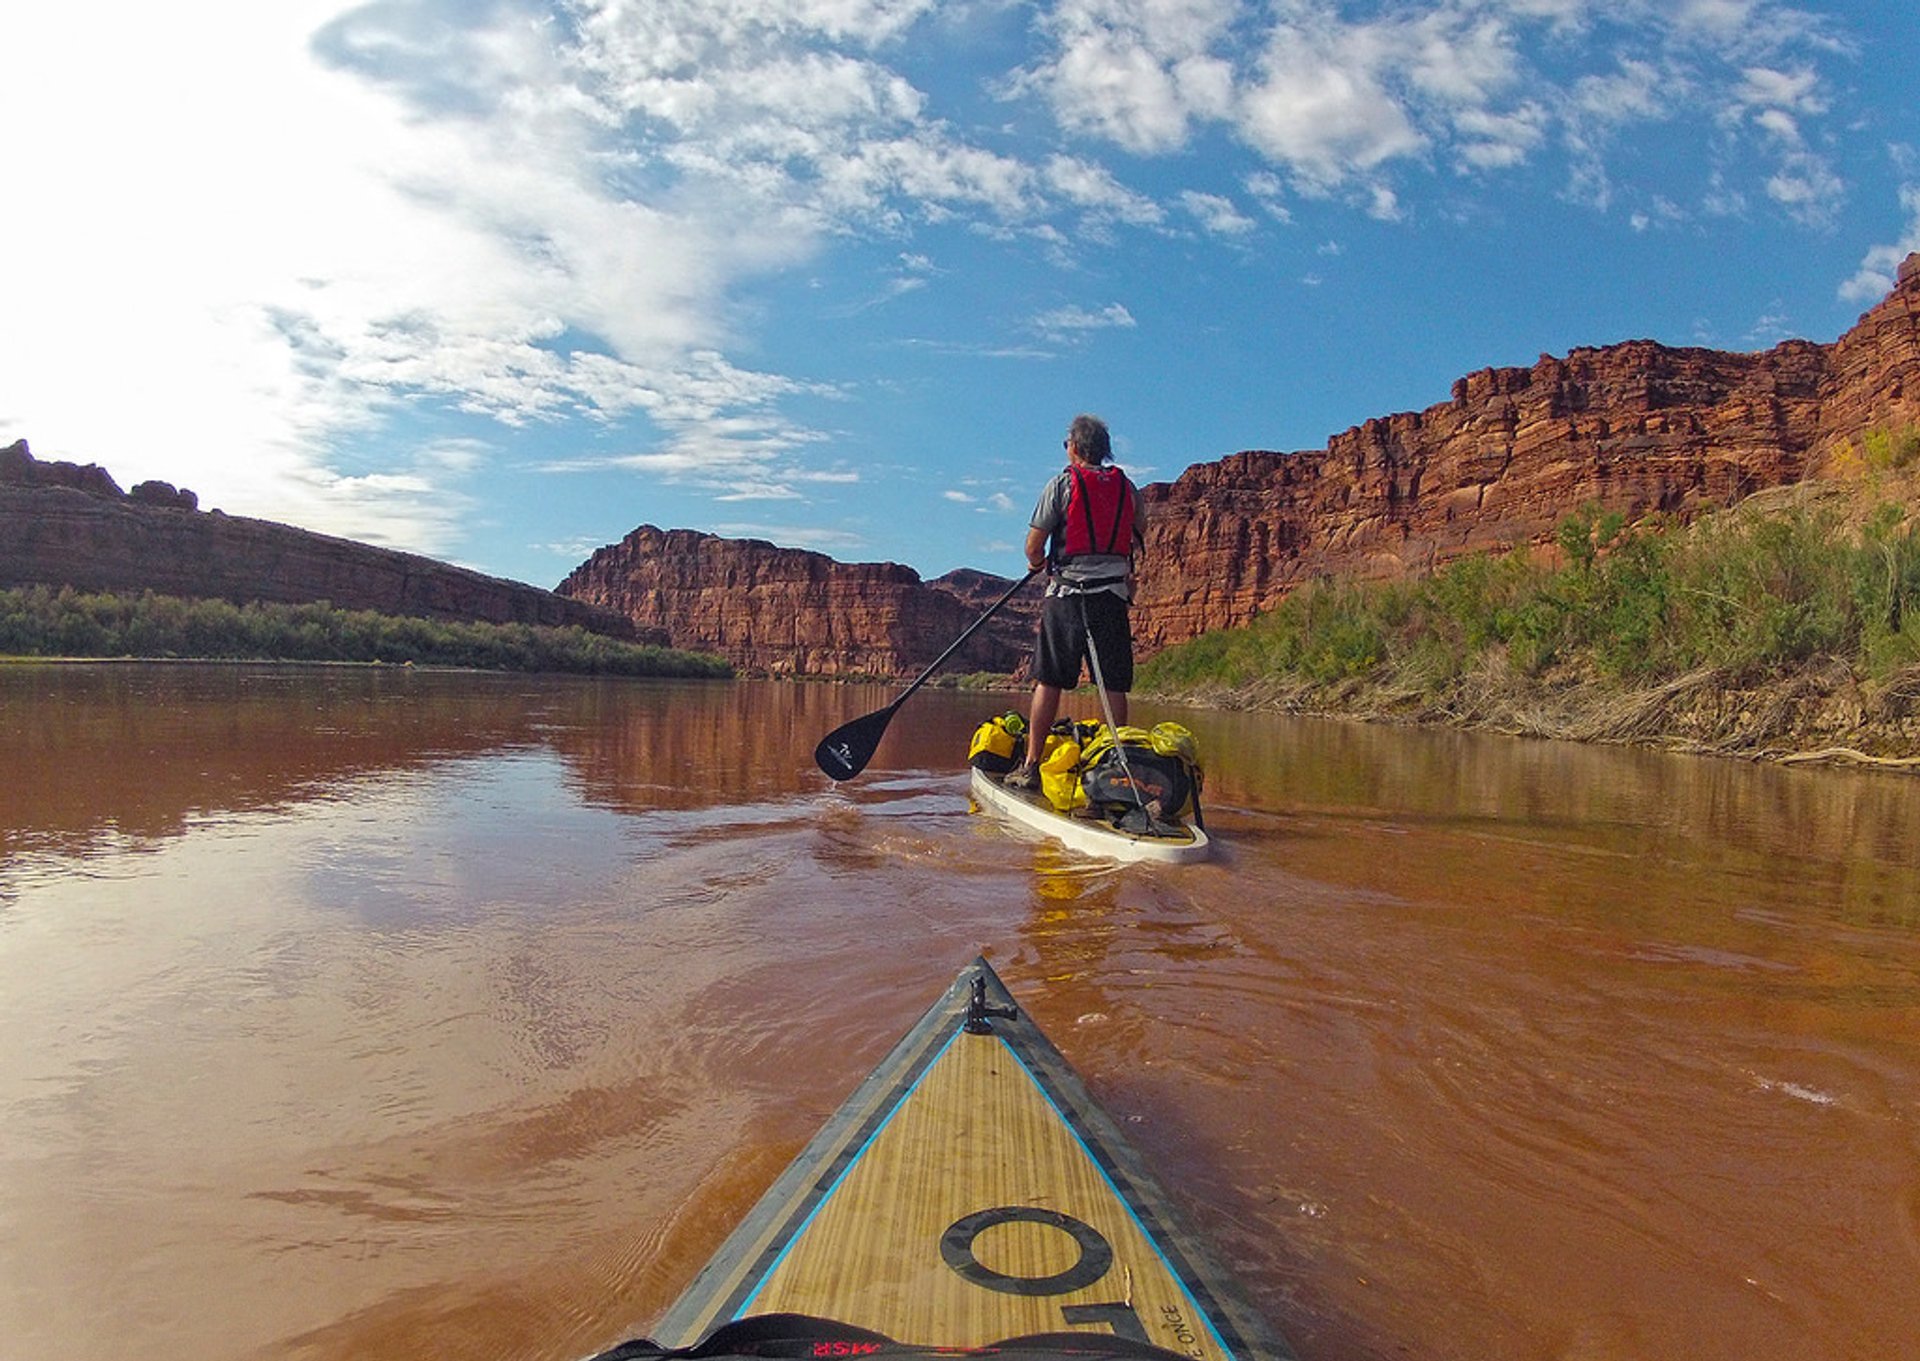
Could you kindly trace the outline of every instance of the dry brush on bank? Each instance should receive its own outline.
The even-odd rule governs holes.
[[[1912,462],[1890,456],[1920,443],[1901,432],[1866,446],[1860,478],[1780,489],[1684,528],[1654,518],[1632,525],[1587,509],[1564,518],[1549,552],[1465,558],[1423,578],[1387,583],[1322,580],[1295,592],[1248,628],[1212,633],[1156,656],[1141,671],[1144,691],[1203,703],[1415,722],[1449,723],[1521,735],[1637,744],[1786,760],[1827,759],[1908,767],[1920,752],[1920,537]]]

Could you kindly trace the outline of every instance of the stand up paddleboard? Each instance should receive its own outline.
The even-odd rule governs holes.
[[[1000,778],[974,766],[971,775],[971,792],[975,802],[1022,826],[1043,833],[1084,854],[1126,861],[1184,862],[1205,859],[1211,852],[1206,832],[1184,820],[1165,825],[1173,829],[1164,834],[1128,832],[1082,809],[1063,814],[1040,792],[1009,789],[1000,783]]]
[[[1051,1043],[1018,1008],[985,959],[972,963],[785,1171],[651,1332],[654,1341],[628,1343],[601,1359],[658,1357],[703,1343],[699,1356],[910,1356],[925,1348],[970,1349],[996,1346],[998,1356],[1290,1361],[1291,1352],[1251,1309],[1199,1241],[1181,1228],[1163,1192]]]

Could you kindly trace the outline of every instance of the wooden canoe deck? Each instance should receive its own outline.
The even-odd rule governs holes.
[[[1023,1334],[1069,1330],[1122,1333],[1197,1359],[1284,1358],[1290,1353],[1246,1308],[1197,1244],[1174,1226],[1169,1207],[1134,1154],[1042,1034],[1023,1017],[995,1017],[991,1034],[968,1033],[963,1024],[974,977],[991,981],[982,995],[1005,1011],[1013,1008],[983,959],[974,963],[772,1189],[653,1334],[662,1343],[685,1346],[731,1318],[782,1311],[830,1317],[922,1345],[979,1346]]]

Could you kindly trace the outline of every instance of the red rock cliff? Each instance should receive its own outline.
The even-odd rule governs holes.
[[[1636,341],[1541,358],[1532,368],[1486,369],[1456,381],[1450,400],[1422,411],[1377,418],[1334,437],[1325,449],[1295,453],[1244,451],[1144,489],[1151,509],[1135,628],[1144,653],[1250,619],[1302,582],[1326,573],[1382,578],[1423,570],[1465,554],[1549,542],[1559,520],[1586,502],[1635,516],[1659,509],[1684,518],[1774,485],[1841,471],[1866,431],[1920,424],[1920,254],[1907,259],[1894,292],[1832,346],[1792,340],[1763,353],[1735,354]],[[1004,590],[1005,579],[964,572],[927,584],[903,566],[837,563],[822,555],[645,526],[580,567],[560,588],[668,633],[676,645],[718,651],[743,667],[789,674],[912,673]],[[1009,671],[1025,665],[1039,591],[1030,588],[954,666]]]
[[[630,639],[636,633],[627,619],[529,585],[495,578],[414,554],[388,550],[261,520],[198,511],[194,493],[148,481],[123,494],[107,472],[95,465],[37,461],[22,440],[0,451],[0,588],[42,584],[106,591],[153,591],[159,594],[283,603],[327,600],[340,607],[448,620],[578,626]]]
[[[1304,581],[1325,573],[1380,578],[1423,570],[1464,554],[1547,541],[1563,515],[1589,501],[1634,516],[1661,509],[1684,518],[1768,487],[1836,470],[1867,430],[1920,424],[1920,254],[1907,259],[1894,292],[1832,346],[1792,340],[1763,353],[1733,354],[1637,341],[1540,359],[1532,368],[1486,369],[1457,381],[1449,403],[1369,421],[1334,437],[1325,450],[1285,454],[1251,451],[1192,468],[1174,482],[1146,488],[1151,513],[1135,622],[1139,643],[1149,652],[1213,629],[1242,625]]]
[[[557,587],[559,593],[619,612],[643,629],[665,630],[675,646],[719,653],[743,669],[790,675],[901,675],[921,670],[983,613],[1011,581],[965,570],[927,583],[909,568],[895,564],[843,564],[815,552],[781,548],[765,541],[724,539],[693,531],[641,526],[620,542],[598,550]],[[1030,587],[1030,597],[1011,600],[946,666],[947,671],[1014,671],[1026,661],[1039,590]]]

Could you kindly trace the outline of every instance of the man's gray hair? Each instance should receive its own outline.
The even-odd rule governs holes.
[[[1098,465],[1108,462],[1112,456],[1111,443],[1108,429],[1104,421],[1092,415],[1080,414],[1074,419],[1069,429],[1067,437],[1079,451],[1082,457],[1091,464]]]

